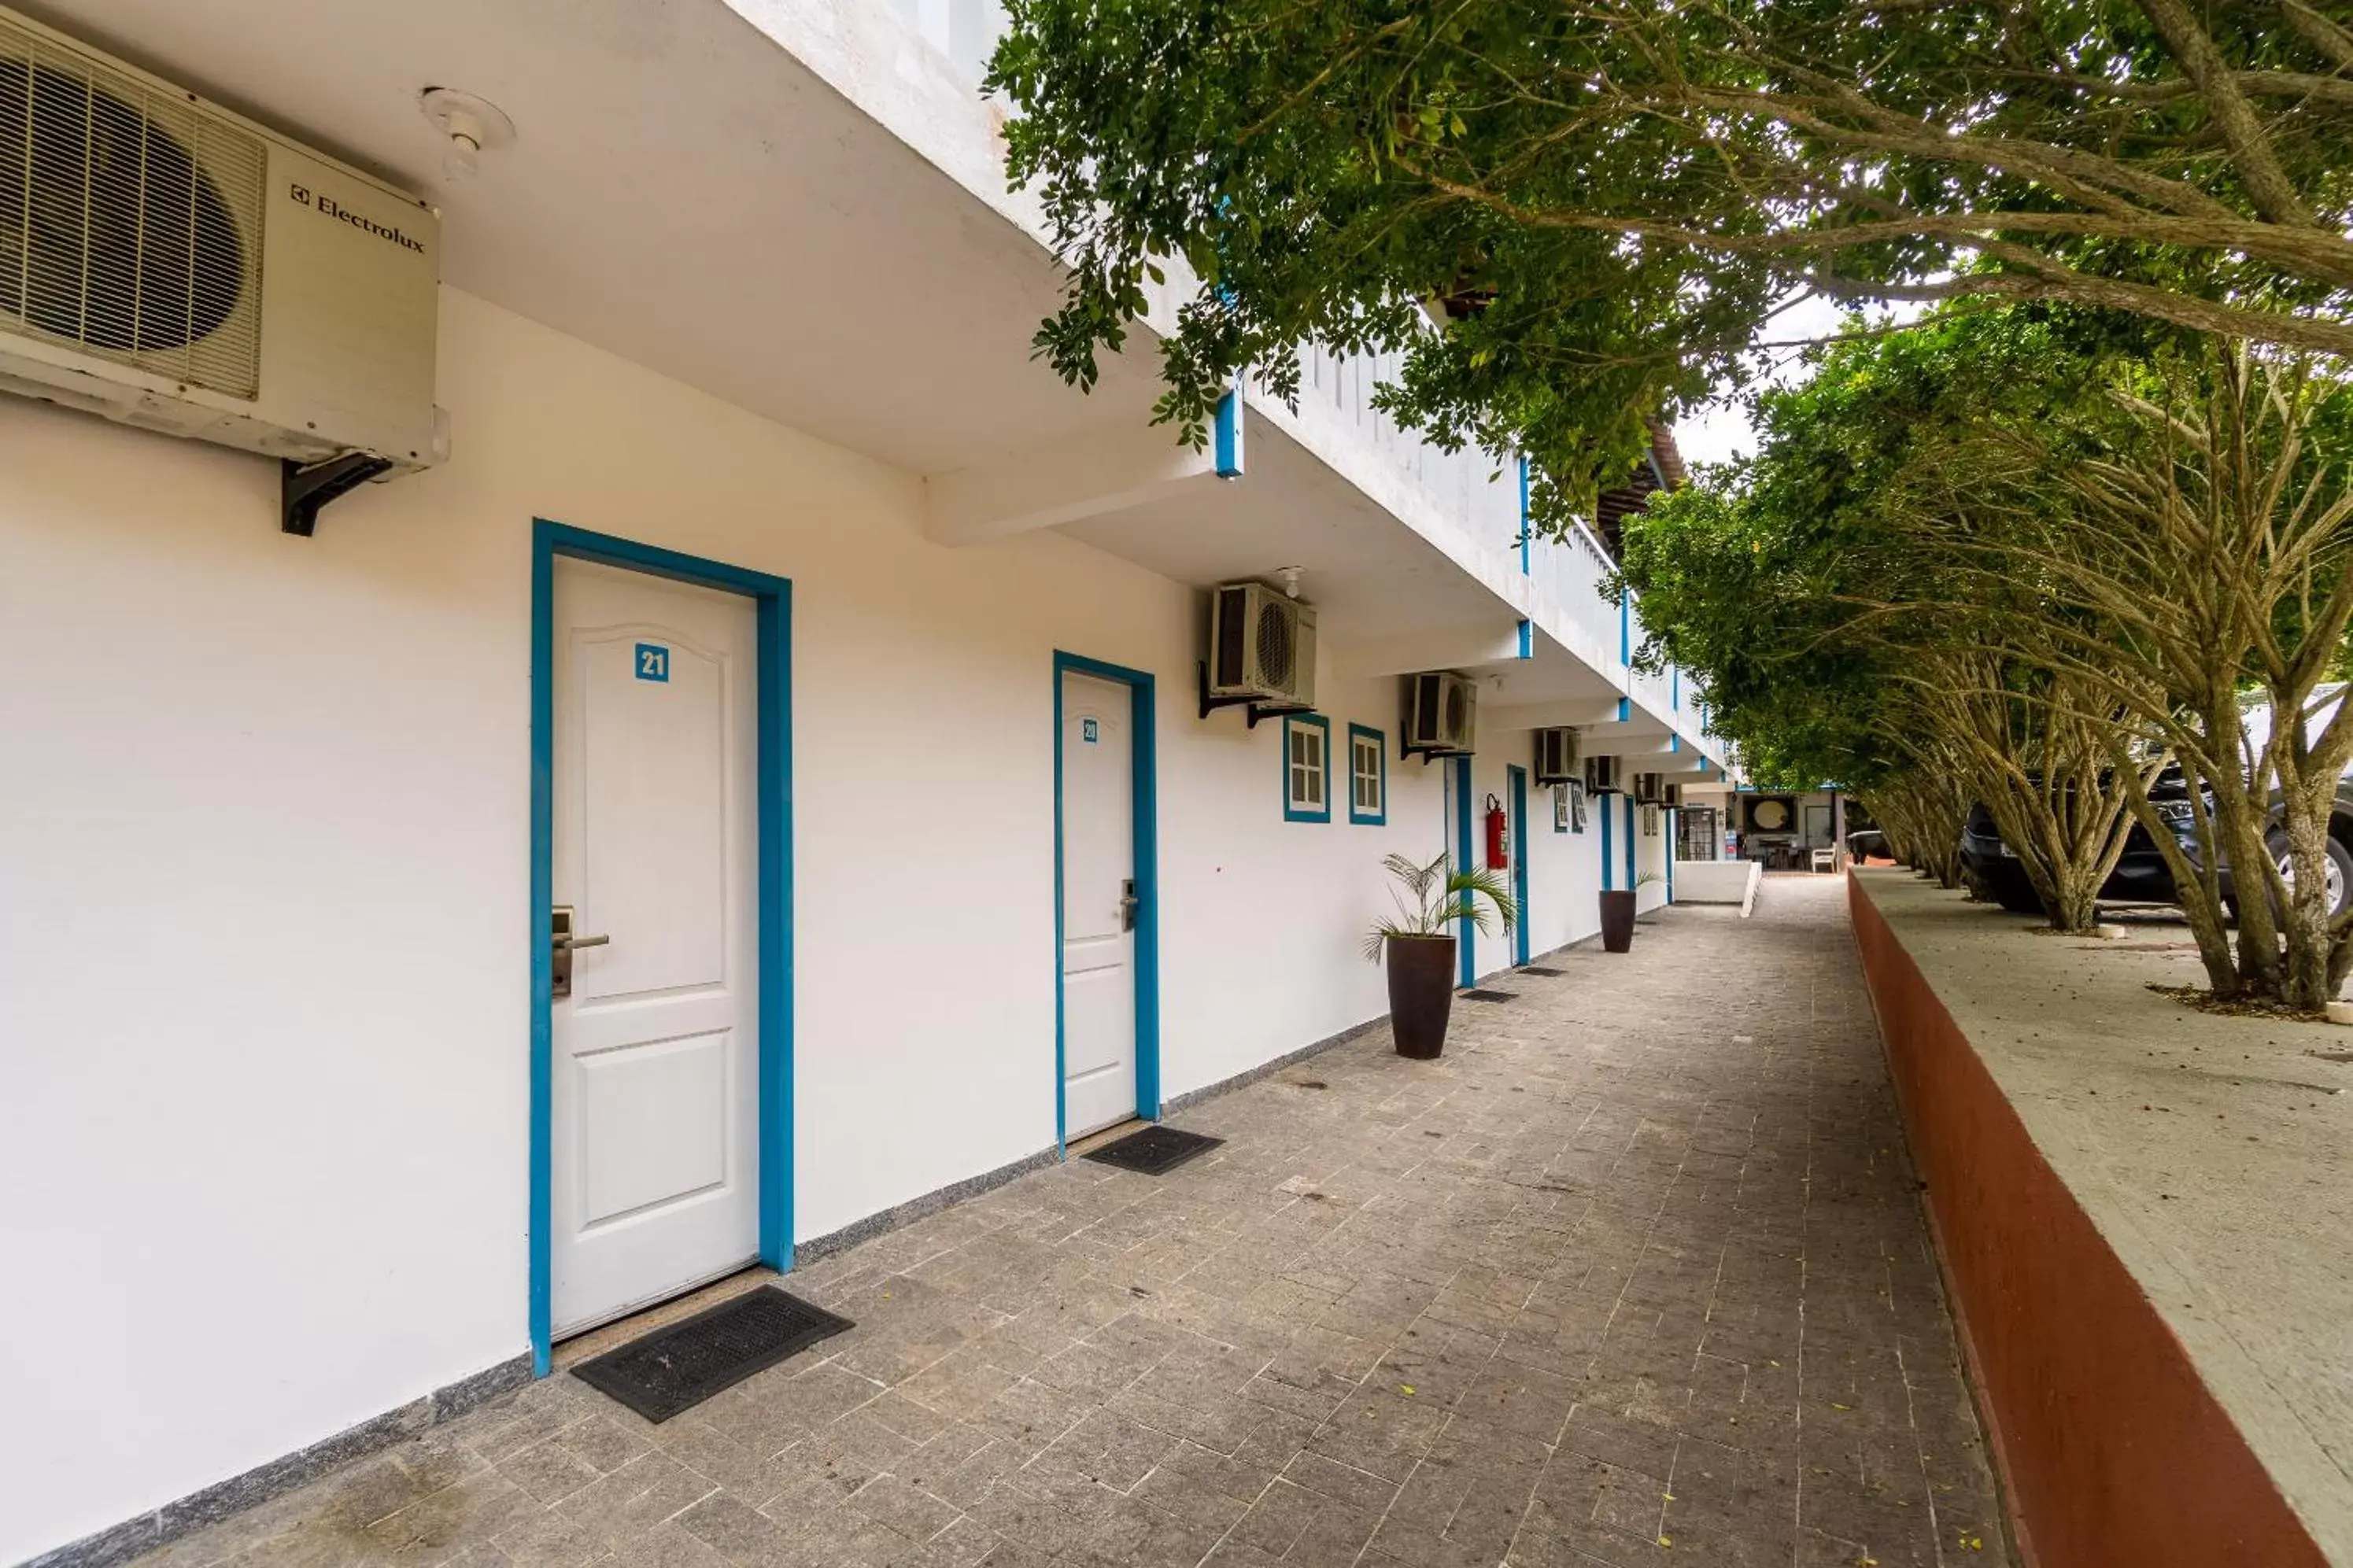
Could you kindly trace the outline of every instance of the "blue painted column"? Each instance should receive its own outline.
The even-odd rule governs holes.
[[[1612,890],[1612,811],[1608,803],[1609,797],[1605,795],[1598,801],[1601,835],[1600,855],[1601,891]]]
[[[1625,860],[1626,888],[1631,891],[1637,888],[1637,835],[1636,805],[1630,794],[1621,796],[1625,804]]]
[[[1238,376],[1233,386],[1222,396],[1217,407],[1213,433],[1214,470],[1219,478],[1239,479],[1245,471],[1245,405],[1242,380]]]
[[[1512,939],[1515,964],[1528,964],[1531,956],[1527,914],[1529,878],[1527,820],[1528,802],[1528,776],[1525,770],[1514,765],[1508,769],[1513,841],[1513,888],[1517,914]]]
[[[1473,867],[1472,814],[1471,798],[1472,784],[1472,759],[1467,755],[1451,758],[1456,824],[1455,865],[1462,870]],[[1458,980],[1464,988],[1474,984],[1476,976],[1475,928],[1469,919],[1458,921]]]

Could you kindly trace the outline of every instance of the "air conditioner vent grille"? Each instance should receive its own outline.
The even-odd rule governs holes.
[[[1293,611],[1290,605],[1270,599],[1261,606],[1255,629],[1258,666],[1265,682],[1271,687],[1286,688],[1293,686],[1296,658]]]
[[[259,276],[267,151],[261,140],[107,66],[0,22],[0,331],[54,341],[189,385],[248,399],[259,391]]]

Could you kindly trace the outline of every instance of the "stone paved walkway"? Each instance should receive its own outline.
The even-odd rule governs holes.
[[[1644,927],[1629,958],[1581,947],[1552,958],[1562,977],[1512,976],[1513,1003],[1457,1002],[1455,1037],[1440,1063],[1403,1061],[1377,1033],[1178,1116],[1229,1144],[1159,1181],[1073,1162],[805,1268],[791,1287],[858,1320],[858,1329],[655,1428],[565,1374],[155,1554],[150,1563],[572,1565],[1027,1568],[1046,1564],[1427,1568],[1978,1563],[2003,1561],[1990,1483],[1835,880],[1773,879],[1749,921],[1723,910],[1675,910]]]

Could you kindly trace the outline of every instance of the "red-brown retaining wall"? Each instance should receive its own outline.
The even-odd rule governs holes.
[[[2044,1158],[1987,1068],[1857,881],[1849,877],[1851,917],[1947,1277],[2023,1555],[2034,1568],[2324,1568],[2323,1555],[2193,1367],[2188,1352]]]

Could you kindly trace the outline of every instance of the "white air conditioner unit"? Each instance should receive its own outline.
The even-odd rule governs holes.
[[[1579,777],[1576,731],[1570,728],[1547,728],[1535,731],[1534,781],[1539,785],[1565,784]]]
[[[1213,698],[1250,700],[1271,704],[1312,708],[1314,700],[1315,615],[1314,609],[1261,583],[1247,582],[1221,584],[1211,593],[1208,663],[1208,691]]]
[[[1655,773],[1638,773],[1633,777],[1633,797],[1638,804],[1657,805],[1661,803],[1662,775]]]
[[[17,15],[0,9],[0,387],[158,432],[233,447],[308,466],[337,462],[357,480],[427,466],[447,456],[447,419],[434,407],[438,218],[417,199]]]
[[[1469,678],[1451,672],[1426,672],[1406,677],[1405,750],[1430,754],[1464,754],[1475,751],[1476,683]]]
[[[1680,784],[1664,784],[1662,789],[1660,804],[1667,807],[1680,809],[1683,805],[1683,786]]]
[[[1622,788],[1623,779],[1621,759],[1614,756],[1595,756],[1585,759],[1586,789],[1589,795],[1619,793]]]

